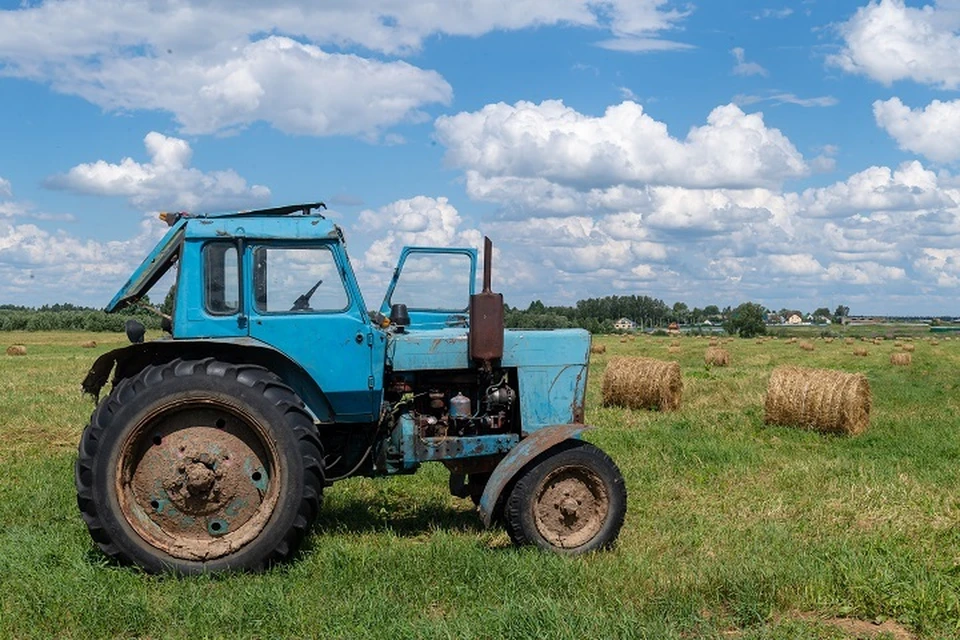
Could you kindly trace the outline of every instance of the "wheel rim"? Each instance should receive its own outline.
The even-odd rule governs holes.
[[[256,538],[266,525],[278,502],[280,491],[277,449],[259,421],[233,401],[202,398],[176,401],[151,411],[122,443],[117,465],[116,488],[121,510],[128,524],[149,544],[176,558],[201,561],[220,558],[236,551]]]
[[[546,476],[538,489],[533,506],[535,524],[540,535],[552,545],[562,548],[576,548],[588,543],[600,532],[608,516],[610,505],[609,495],[606,486],[599,475],[589,468],[581,466],[565,466],[554,470]]]

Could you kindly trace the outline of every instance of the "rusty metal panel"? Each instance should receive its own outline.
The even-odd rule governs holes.
[[[476,361],[490,361],[502,359],[504,349],[504,310],[502,293],[482,292],[471,296],[470,302],[470,313],[469,344],[470,358]]]
[[[485,488],[479,504],[479,513],[484,526],[489,527],[492,521],[493,513],[503,490],[510,480],[538,455],[567,440],[578,439],[583,432],[592,428],[584,425],[572,424],[570,425],[555,425],[542,428],[525,438],[504,457],[494,470]]]

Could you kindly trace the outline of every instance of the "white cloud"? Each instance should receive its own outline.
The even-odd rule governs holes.
[[[865,75],[888,86],[898,80],[908,80],[954,90],[960,86],[960,13],[955,2],[942,0],[935,4],[916,8],[907,6],[903,0],[873,0],[866,6],[860,8],[851,19],[839,27],[845,45],[841,52],[829,58],[829,62],[849,72]]]
[[[827,187],[806,189],[802,195],[803,215],[811,217],[845,217],[856,213],[876,211],[910,211],[948,207],[956,207],[960,199],[960,191],[943,188],[937,175],[926,169],[917,161],[903,163],[896,171],[886,167],[874,166],[853,175],[844,182],[839,182]]]
[[[887,266],[874,262],[867,261],[855,264],[843,263],[830,264],[824,276],[824,280],[842,282],[858,285],[877,285],[888,284],[893,281],[900,281],[906,278],[905,270],[900,267]]]
[[[10,182],[4,178],[0,177],[0,197],[10,197],[12,194],[12,188]]]
[[[745,50],[741,47],[735,47],[729,52],[734,56],[736,63],[732,71],[734,75],[747,76],[757,75],[765,77],[769,75],[768,71],[758,63],[752,62],[747,62],[745,56]]]
[[[790,8],[775,9],[769,8],[765,8],[760,13],[753,16],[755,20],[771,18],[776,19],[783,19],[788,17],[794,13],[794,10]]]
[[[63,302],[100,306],[115,293],[146,254],[166,231],[166,226],[153,216],[142,219],[137,234],[126,240],[105,242],[76,236],[64,230],[48,231],[33,224],[20,224],[0,219],[0,297],[9,302],[38,305],[46,303]]]
[[[453,93],[448,83],[436,72],[426,71],[402,61],[383,62],[354,55],[328,53],[313,45],[306,45],[285,37],[271,36],[261,40],[229,46],[224,45],[190,56],[146,56],[105,58],[96,66],[69,59],[53,75],[52,86],[59,91],[82,97],[111,111],[143,109],[167,111],[174,114],[184,132],[200,134],[235,131],[257,121],[265,121],[282,131],[295,134],[376,136],[385,128],[398,123],[422,118],[421,108],[430,103],[448,103]],[[29,69],[15,68],[12,73],[29,77],[36,76]]]
[[[733,102],[735,104],[743,106],[765,102],[769,102],[776,106],[787,104],[810,108],[828,107],[835,106],[839,102],[834,96],[820,96],[808,98],[801,98],[792,93],[775,91],[771,91],[762,95],[744,94],[740,94],[734,97]]]
[[[156,132],[149,132],[143,140],[150,161],[140,163],[128,157],[115,164],[102,160],[73,167],[67,173],[47,179],[48,186],[83,194],[126,197],[134,207],[143,210],[168,209],[172,210],[209,211],[255,207],[267,203],[270,197],[270,189],[260,185],[250,185],[233,170],[214,171],[206,173],[190,166],[192,149],[185,140],[166,136]]]
[[[110,111],[157,110],[172,113],[186,133],[230,132],[262,120],[287,133],[315,135],[358,135],[374,139],[394,124],[422,119],[425,106],[450,103],[453,89],[438,73],[400,61],[330,51],[330,47],[358,47],[395,56],[415,53],[427,38],[437,35],[478,36],[491,31],[564,24],[607,32],[614,38],[600,45],[623,50],[664,50],[687,46],[660,38],[662,32],[675,28],[688,13],[670,8],[665,0],[469,0],[463,2],[376,0],[358,3],[352,0],[280,0],[266,4],[220,0],[152,2],[145,0],[48,0],[0,12],[0,73],[49,84],[55,91],[79,96]]]
[[[641,105],[629,101],[608,108],[600,118],[582,114],[556,100],[536,104],[528,102],[489,104],[479,111],[440,117],[436,122],[437,137],[448,149],[446,158],[450,164],[477,172],[477,177],[492,178],[499,176],[540,177],[557,183],[582,187],[602,187],[619,184],[635,185],[664,184],[693,187],[743,187],[776,185],[786,179],[804,176],[809,170],[802,156],[780,130],[766,127],[762,114],[746,114],[734,105],[719,106],[709,114],[706,125],[692,128],[683,141],[669,135],[666,125],[647,115]]]
[[[960,159],[960,100],[942,102],[936,99],[922,109],[912,109],[903,104],[899,98],[895,97],[885,101],[876,100],[873,104],[874,114],[877,124],[896,140],[900,148],[921,154],[936,162],[952,162]]]
[[[770,255],[768,259],[771,269],[776,272],[787,275],[804,276],[818,275],[824,271],[823,267],[817,259],[812,255],[808,253],[798,254]]]

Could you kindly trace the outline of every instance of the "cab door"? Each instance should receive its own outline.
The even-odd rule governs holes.
[[[366,422],[375,419],[379,408],[379,398],[372,369],[374,333],[349,267],[342,245],[337,242],[302,244],[264,242],[249,246],[246,256],[250,277],[249,334],[283,352],[312,376],[328,399],[337,422]]]
[[[433,329],[468,326],[469,298],[475,291],[477,252],[470,248],[445,248],[405,247],[402,251],[380,310],[384,316],[389,317],[393,304],[404,304],[407,308],[410,320],[410,329]]]

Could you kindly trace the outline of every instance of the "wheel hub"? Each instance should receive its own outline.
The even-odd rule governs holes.
[[[209,467],[201,463],[192,463],[185,469],[185,485],[188,493],[194,496],[198,496],[208,494],[213,487],[217,477],[216,473]]]
[[[127,440],[121,471],[118,475],[121,503],[128,521],[141,537],[175,557],[197,560],[212,559],[232,552],[256,537],[269,518],[278,499],[278,483],[274,478],[275,458],[255,428],[238,416],[210,408],[194,408],[165,414],[145,426],[139,436]]]
[[[540,534],[553,545],[564,548],[574,548],[587,543],[601,531],[609,512],[609,497],[603,481],[592,469],[580,466],[569,466],[556,469],[545,478],[538,489],[533,505],[535,524]]]

